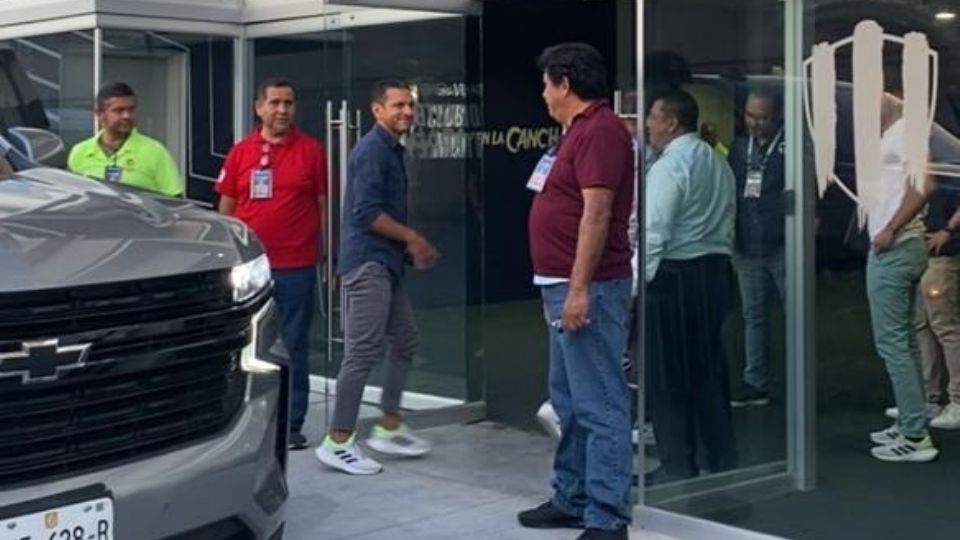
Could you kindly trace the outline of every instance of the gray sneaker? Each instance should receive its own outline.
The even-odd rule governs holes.
[[[431,451],[432,445],[427,441],[415,435],[403,423],[397,430],[388,430],[377,424],[372,430],[370,436],[365,442],[368,447],[382,454],[404,457],[417,457],[425,455]]]

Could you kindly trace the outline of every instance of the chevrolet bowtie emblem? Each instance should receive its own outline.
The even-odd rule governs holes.
[[[51,340],[28,342],[23,342],[19,352],[0,353],[0,379],[18,376],[23,384],[54,381],[64,372],[85,366],[91,343],[60,347],[58,339]]]

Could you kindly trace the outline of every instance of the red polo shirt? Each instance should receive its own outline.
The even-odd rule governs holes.
[[[326,155],[321,143],[294,128],[281,143],[271,144],[263,140],[259,129],[233,146],[227,157],[216,185],[216,192],[237,200],[234,216],[251,227],[265,247],[272,269],[304,268],[317,264],[320,231],[322,226],[318,198],[326,194]],[[272,175],[273,189],[270,199],[251,199],[250,186],[253,172],[259,170],[264,159]]]
[[[556,153],[556,160],[548,176],[542,192],[535,195],[529,217],[529,235],[534,272],[539,276],[570,279],[575,259],[580,223],[583,213],[582,190],[588,188],[607,188],[615,193],[606,244],[593,277],[594,281],[632,278],[630,245],[628,235],[628,222],[631,210],[634,186],[633,150],[630,136],[621,121],[604,102],[593,103],[575,118],[564,136]]]

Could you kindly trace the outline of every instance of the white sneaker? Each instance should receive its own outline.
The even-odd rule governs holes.
[[[316,449],[315,454],[318,460],[325,465],[352,475],[372,475],[380,473],[382,469],[381,464],[365,455],[363,451],[355,441],[355,434],[351,436],[345,443],[336,443],[327,435]]]
[[[550,402],[547,401],[542,404],[537,413],[537,420],[548,434],[556,440],[560,440],[561,432],[559,418]],[[633,429],[631,435],[632,445],[639,445],[642,439],[643,444],[647,446],[656,446],[656,441],[652,424],[648,422],[644,424],[642,429],[638,428]]]
[[[942,412],[943,408],[941,405],[934,403],[926,403],[926,411],[929,418],[932,419],[938,416]],[[899,416],[899,411],[897,407],[888,407],[885,411],[886,416],[891,419],[897,419]]]
[[[877,459],[888,462],[907,462],[920,463],[932,461],[937,457],[939,452],[934,445],[929,435],[924,437],[921,441],[915,442],[902,438],[897,443],[889,445],[875,447],[871,449],[871,454]]]
[[[404,457],[417,457],[425,455],[431,451],[432,445],[427,441],[415,435],[403,423],[397,430],[388,430],[377,424],[372,430],[370,436],[365,442],[368,447],[382,454]]]
[[[538,421],[546,432],[552,437],[557,440],[561,438],[560,420],[554,409],[549,401],[545,401],[540,407],[536,416]]]
[[[960,429],[960,404],[950,402],[941,412],[941,413],[931,420],[930,425],[932,427],[942,429]]]
[[[897,444],[904,440],[895,424],[888,428],[880,431],[870,433],[870,438],[873,443],[880,445],[888,445]]]

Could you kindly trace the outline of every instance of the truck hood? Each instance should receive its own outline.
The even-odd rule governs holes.
[[[55,169],[31,169],[0,181],[0,293],[4,292],[69,287],[141,279],[228,268],[261,255],[262,250],[251,231],[239,221],[203,209],[188,201],[152,195],[138,190],[107,184]]]

